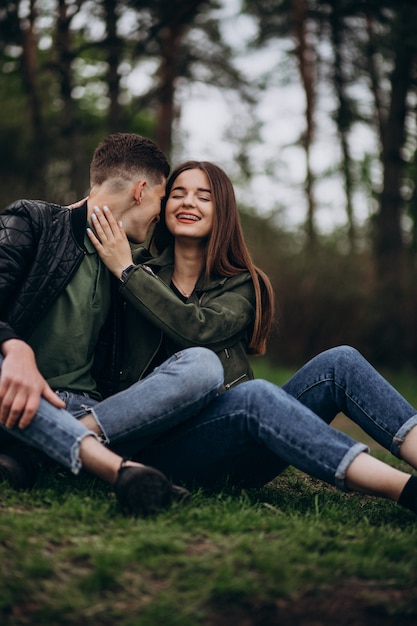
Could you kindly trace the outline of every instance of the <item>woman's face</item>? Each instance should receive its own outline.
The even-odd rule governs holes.
[[[191,169],[183,172],[175,179],[167,200],[165,212],[165,217],[167,228],[175,238],[186,237],[197,239],[207,239],[212,230],[214,209],[212,194],[207,176],[204,172],[198,169]]]

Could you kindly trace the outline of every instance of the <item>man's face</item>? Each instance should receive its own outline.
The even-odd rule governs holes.
[[[161,208],[161,202],[165,195],[166,179],[162,183],[152,186],[148,183],[143,189],[141,203],[128,211],[123,217],[123,221],[124,229],[129,239],[133,243],[141,243],[145,240],[151,224],[158,222]]]

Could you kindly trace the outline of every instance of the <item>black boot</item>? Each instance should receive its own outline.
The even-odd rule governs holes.
[[[115,493],[120,506],[123,512],[128,515],[147,517],[153,515],[167,508],[175,501],[185,503],[190,496],[189,492],[185,489],[172,484],[163,473],[153,467],[141,465],[126,466],[124,460],[118,472],[118,477],[114,487]]]
[[[8,481],[12,487],[19,490],[31,488],[35,482],[39,471],[39,462],[37,458],[35,450],[23,444],[15,444],[4,449],[0,454],[0,480]]]

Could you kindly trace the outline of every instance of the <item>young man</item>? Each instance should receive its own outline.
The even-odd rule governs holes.
[[[110,136],[96,149],[90,167],[91,192],[83,206],[71,209],[40,201],[20,200],[8,207],[0,216],[0,444],[0,472],[17,487],[28,487],[33,481],[33,467],[27,454],[16,441],[36,447],[77,473],[82,466],[114,485],[117,498],[127,512],[146,515],[166,506],[179,491],[158,470],[135,463],[122,463],[121,457],[103,445],[86,425],[92,418],[88,411],[94,405],[96,419],[102,424],[117,421],[125,425],[130,438],[147,442],[159,435],[161,424],[171,427],[197,412],[215,395],[222,381],[221,365],[209,350],[199,349],[184,350],[164,363],[148,377],[136,382],[146,371],[136,363],[128,364],[124,375],[122,347],[129,343],[120,323],[121,305],[115,280],[101,262],[86,234],[86,227],[94,227],[96,206],[110,205],[117,220],[123,221],[125,231],[133,243],[143,242],[150,225],[158,219],[169,168],[166,158],[152,141],[134,134],[119,133]],[[124,281],[130,269],[125,268],[119,279]]]

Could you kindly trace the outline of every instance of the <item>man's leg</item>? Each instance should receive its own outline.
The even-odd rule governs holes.
[[[162,434],[200,412],[218,394],[223,382],[223,369],[220,361],[213,351],[204,348],[194,347],[176,353],[145,378],[127,389],[95,405],[91,410],[91,416],[81,419],[88,427],[104,436],[104,440],[113,448],[128,456],[149,444]],[[91,422],[94,417],[98,428]]]
[[[63,409],[58,409],[42,399],[37,413],[28,427],[22,430],[17,428],[9,429],[7,433],[23,443],[26,449],[34,447],[77,474],[82,467],[113,485],[118,502],[125,513],[145,516],[153,514],[170,505],[176,495],[176,489],[159,470],[136,463],[124,463],[123,458],[101,444],[94,433],[88,430],[80,421]],[[0,467],[7,472],[9,465],[0,463]],[[1,426],[2,431],[7,430]]]
[[[65,410],[56,408],[42,398],[37,413],[28,427],[21,429],[17,427],[10,430],[0,424],[0,429],[8,438],[13,437],[15,441],[34,447],[76,474],[78,473],[81,467],[79,456],[80,445],[84,438],[93,434],[81,423]]]
[[[170,503],[174,499],[183,498],[186,492],[168,482],[164,475],[154,469],[136,463],[122,464],[122,458],[105,447],[97,440],[85,436],[93,434],[84,424],[66,411],[54,407],[42,399],[37,413],[30,426],[23,430],[17,429],[8,430],[2,426],[3,431],[26,444],[37,448],[76,473],[82,465],[108,482],[113,482],[117,466],[115,489],[119,501],[125,511],[135,514],[150,514]],[[133,393],[128,393],[123,397],[135,402],[142,400],[147,401],[150,408],[155,404],[160,407],[162,418],[179,420],[181,416],[178,412],[183,410],[191,412],[197,410],[217,394],[223,380],[223,371],[220,361],[214,353],[204,349],[194,348],[177,354],[151,376],[152,385],[137,384]],[[137,414],[129,408],[125,414],[131,421]],[[79,409],[85,409],[84,397],[79,396]],[[120,405],[117,401],[113,407],[117,416]],[[147,390],[148,394],[137,393],[138,388]],[[196,377],[187,383],[187,375]],[[75,430],[76,439],[71,442]],[[176,404],[177,396],[182,400]],[[160,418],[158,413],[154,419]]]

